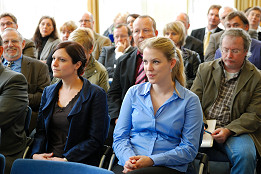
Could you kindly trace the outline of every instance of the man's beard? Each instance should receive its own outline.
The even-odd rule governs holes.
[[[15,58],[20,54],[18,49],[16,48],[7,48],[6,52],[5,53],[5,57],[9,58],[10,59],[14,59]],[[16,54],[15,55],[11,55],[7,52],[11,49],[16,50]]]

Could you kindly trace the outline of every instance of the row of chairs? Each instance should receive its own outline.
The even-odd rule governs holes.
[[[113,165],[114,165],[116,157],[111,147],[109,146],[104,146],[104,153],[100,161],[99,167],[92,166],[84,164],[73,162],[66,162],[50,161],[42,160],[22,159],[18,159],[14,162],[11,170],[11,174],[31,174],[35,173],[40,174],[52,174],[61,173],[66,174],[73,173],[84,174],[82,173],[103,174],[114,174],[111,170]],[[207,155],[202,153],[198,153],[197,157],[200,161],[200,167],[198,173],[201,174],[207,174],[207,168],[208,160]],[[4,174],[5,161],[5,157],[1,154],[0,155],[0,174]]]
[[[111,147],[109,146],[104,145],[103,150],[103,156],[102,156],[100,161],[99,168],[102,168],[107,169],[110,171],[115,162],[116,157]],[[201,174],[205,174],[209,173],[208,164],[208,160],[209,160],[208,156],[204,153],[201,153],[199,152],[196,158],[199,162],[199,167],[197,173]],[[31,117],[32,111],[30,107],[28,105],[28,110],[25,123],[25,130],[28,137],[29,135],[29,128]],[[229,162],[229,161],[225,154],[218,154],[213,156],[215,157],[210,157],[210,161]],[[4,169],[4,160],[3,155],[0,154],[0,161],[1,159],[0,169]],[[259,157],[257,169],[257,172],[260,172],[260,157]],[[33,162],[29,162],[34,160],[31,160],[27,162],[30,163],[35,163]],[[29,148],[29,145],[26,150],[27,152]],[[24,158],[27,156],[25,155],[22,157]],[[190,167],[194,170],[194,168],[190,166]],[[191,171],[187,173],[193,173]],[[85,164],[81,164],[79,165],[83,165]],[[201,126],[204,127],[204,126],[205,125]],[[37,161],[36,164],[38,163]]]
[[[113,166],[117,160],[115,154],[110,146],[104,145],[103,150],[102,148],[103,154],[99,164],[99,168],[103,168],[109,170],[107,171],[111,171]],[[208,164],[208,158],[206,154],[202,153],[198,153],[197,157],[195,158],[199,160],[199,169],[197,173],[202,174],[207,174]],[[25,123],[25,129],[26,133],[29,138],[32,136],[30,135],[29,137],[29,128],[31,117],[32,111],[30,107],[28,105],[28,110]],[[23,156],[23,158],[24,160],[27,156],[28,158],[28,152],[32,141],[29,141],[29,143],[27,147]],[[201,139],[202,139],[204,124],[202,126]],[[190,168],[194,170],[194,167],[193,168],[191,164],[190,167]],[[189,173],[194,173],[194,171],[192,172],[190,171]],[[200,145],[202,140],[199,141]],[[84,165],[83,163],[82,165]]]

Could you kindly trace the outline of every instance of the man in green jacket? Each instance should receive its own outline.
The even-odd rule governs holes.
[[[261,73],[254,65],[247,60],[250,54],[249,50],[251,43],[250,37],[243,29],[230,29],[225,31],[221,37],[220,48],[222,53],[222,57],[214,61],[204,63],[199,66],[198,72],[196,78],[193,83],[191,90],[199,96],[204,114],[204,119],[217,119],[216,131],[212,132],[212,137],[215,139],[213,148],[221,150],[226,153],[232,165],[231,174],[240,173],[254,173],[256,163],[257,153],[261,154]]]

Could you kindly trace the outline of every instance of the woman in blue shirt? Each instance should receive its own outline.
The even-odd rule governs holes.
[[[199,99],[196,95],[184,87],[186,83],[183,62],[180,50],[176,49],[175,45],[169,38],[157,37],[145,40],[143,46],[143,57],[144,69],[149,82],[134,86],[129,89],[124,99],[117,124],[114,131],[114,139],[113,148],[119,160],[118,165],[114,168],[114,172],[119,173],[123,172],[124,173],[167,173],[181,173],[186,172],[189,163],[194,160],[199,148],[199,142],[203,116]]]

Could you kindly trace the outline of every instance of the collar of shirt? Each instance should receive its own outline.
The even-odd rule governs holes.
[[[125,53],[130,49],[131,45],[129,45],[124,51],[123,53]]]
[[[12,62],[14,62],[13,66],[16,67],[21,67],[22,57],[24,55],[20,55],[22,56],[18,59],[14,61]],[[8,60],[7,62],[7,60],[3,58],[3,63],[6,67],[9,62]]]
[[[261,27],[259,26],[258,25],[257,32],[261,32]]]
[[[141,57],[142,59],[143,57],[143,55],[138,49],[137,54],[137,55]]]
[[[132,46],[127,47],[123,52],[117,52],[115,48],[115,58],[116,60],[121,56],[127,52],[130,48]]]
[[[224,77],[226,78],[226,81],[233,79],[238,78],[239,75],[243,68],[245,64],[245,60],[243,63],[243,64],[240,69],[239,72],[235,73],[234,74],[232,78],[228,79],[226,71],[224,67],[224,61],[223,63],[222,59],[220,59],[219,64],[222,68]]]
[[[175,90],[174,89],[173,96],[171,98],[175,99],[179,98],[184,99],[185,97],[185,93],[184,89],[181,85],[176,79],[175,82],[176,89],[179,93],[179,96]],[[144,90],[140,92],[140,94],[138,95],[145,96],[146,96],[150,94],[151,84],[152,83],[146,82],[145,85]]]
[[[210,29],[211,34],[215,33],[215,32],[217,28],[218,27],[215,28],[211,30]],[[206,36],[209,31],[207,27],[205,29],[205,34]]]

